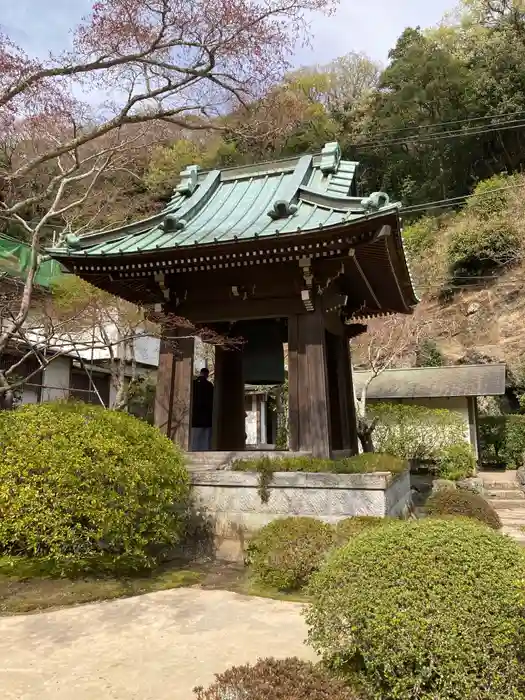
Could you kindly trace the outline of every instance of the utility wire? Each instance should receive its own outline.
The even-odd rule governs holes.
[[[496,192],[517,189],[521,189],[525,188],[525,184],[518,185],[511,185],[492,189],[485,192],[473,193],[445,199],[403,207],[401,208],[401,212],[406,213],[419,213],[417,212],[437,208],[442,208],[448,206],[452,207],[460,204],[469,198],[488,196]]]
[[[485,126],[475,126],[470,129],[465,129],[446,131],[442,133],[429,134],[428,136],[420,135],[409,136],[402,138],[381,141],[381,140],[372,141],[354,144],[353,147],[357,149],[394,146],[397,145],[407,145],[415,143],[431,143],[437,141],[449,139],[462,138],[481,135],[498,131],[502,131],[519,129],[525,127],[525,120],[521,120],[505,121]]]
[[[390,134],[397,133],[409,130],[414,130],[431,129],[439,127],[453,125],[492,119],[497,120],[501,120],[508,117],[515,117],[523,114],[525,119],[525,111],[516,111],[518,112],[504,113],[500,114],[466,118],[458,120],[445,121],[441,122],[437,122],[430,124],[426,124],[410,126],[395,129],[383,130],[379,133],[384,134]]]

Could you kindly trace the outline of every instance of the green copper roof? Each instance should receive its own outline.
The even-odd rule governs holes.
[[[351,195],[357,163],[342,160],[338,143],[326,144],[321,154],[309,155],[255,165],[203,172],[196,166],[191,166],[181,173],[181,181],[167,207],[160,213],[145,220],[110,231],[90,234],[80,237],[68,236],[65,247],[49,251],[54,257],[117,256],[166,251],[174,248],[239,241],[260,237],[307,232],[355,221],[370,214],[396,209],[399,205],[390,203],[387,195],[378,192],[365,199]]]
[[[1,234],[0,237],[0,276],[5,274],[11,277],[20,279],[25,281],[31,264],[31,250],[30,246],[9,236]],[[46,288],[50,287],[51,283],[63,273],[60,265],[54,260],[47,260],[39,262],[35,276],[35,284]]]

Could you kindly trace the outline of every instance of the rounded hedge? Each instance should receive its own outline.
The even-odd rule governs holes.
[[[0,412],[0,549],[3,553],[46,558],[62,573],[67,574],[98,570],[125,570],[151,567],[166,549],[176,545],[182,535],[189,492],[189,480],[180,449],[156,429],[130,415],[84,404],[47,403],[25,406],[15,411]]]
[[[267,658],[259,660],[256,664],[233,667],[221,674],[217,674],[215,682],[206,690],[200,687],[194,690],[197,700],[357,700],[357,696],[340,680],[330,676],[328,672],[320,666],[294,658],[280,659]]]
[[[343,544],[367,529],[382,526],[391,519],[375,516],[355,516],[353,517],[349,517],[339,521],[336,525],[335,530],[335,538],[338,545]]]
[[[444,489],[436,492],[427,500],[425,508],[427,515],[432,516],[461,516],[476,519],[492,528],[496,530],[500,529],[501,525],[500,519],[497,513],[490,503],[481,495],[468,490],[458,489]]]
[[[525,658],[525,551],[515,542],[469,519],[423,519],[418,521],[397,521],[384,528],[372,528],[336,551],[321,570],[313,576],[308,591],[313,602],[306,612],[310,642],[329,665],[358,685],[370,699],[423,700],[505,700],[523,698]]]
[[[315,518],[301,517],[289,517],[289,518],[274,520],[256,533],[249,546],[248,553],[248,562],[257,581],[266,586],[284,591],[291,591],[300,589],[308,582],[312,573],[319,568],[334,540],[334,531],[331,526]]]
[[[476,460],[474,452],[471,445],[464,440],[455,444],[443,446],[437,458],[437,474],[438,478],[454,481],[456,481],[470,477],[474,475],[476,467]]]

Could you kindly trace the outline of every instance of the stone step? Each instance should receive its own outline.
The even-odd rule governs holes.
[[[517,509],[510,509],[506,510],[498,509],[497,513],[503,525],[516,526],[525,526],[525,510]]]
[[[515,488],[520,488],[520,485],[517,479],[513,480],[498,480],[492,479],[488,480],[483,478],[483,485],[486,490],[494,489],[501,490],[512,490]]]
[[[514,500],[516,499],[525,501],[525,493],[519,488],[514,489],[489,489],[485,491],[484,495],[487,499],[492,500],[502,500],[509,499]]]
[[[514,539],[523,546],[525,546],[525,532],[518,527],[514,526],[508,526],[506,525],[502,527],[501,532],[506,535]]]
[[[510,498],[504,499],[490,498],[486,500],[499,512],[501,510],[513,510],[520,509],[525,512],[525,500],[518,498],[508,499]]]

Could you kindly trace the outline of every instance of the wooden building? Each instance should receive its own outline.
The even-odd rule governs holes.
[[[206,172],[192,165],[181,174],[181,181],[165,209],[153,217],[110,231],[67,237],[65,247],[48,252],[68,269],[101,288],[160,314],[168,312],[214,329],[224,336],[245,339],[240,351],[216,347],[215,364],[214,449],[237,450],[244,449],[245,384],[277,383],[284,380],[283,341],[288,343],[290,449],[325,457],[340,451],[355,452],[357,444],[348,339],[363,329],[364,318],[395,313],[410,313],[417,301],[403,250],[398,206],[385,193],[357,196],[356,163],[343,161],[338,143],[328,143],[319,154]],[[156,423],[187,450],[190,444],[191,389],[193,376],[193,339],[182,339],[175,354],[167,341],[161,348],[156,407]]]

